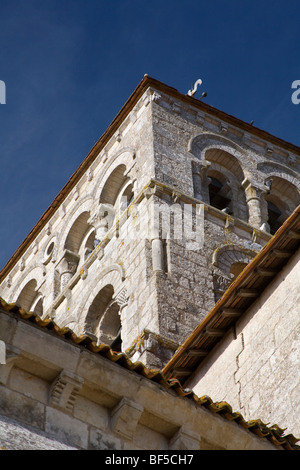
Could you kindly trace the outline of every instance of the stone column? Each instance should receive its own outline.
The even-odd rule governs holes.
[[[164,260],[163,245],[163,241],[159,238],[154,238],[152,241],[152,263],[153,271],[156,272],[163,272],[164,270]]]
[[[248,207],[249,214],[248,223],[259,230],[263,224],[267,223],[265,216],[265,211],[262,210],[263,196],[267,191],[263,188],[255,185],[246,178],[243,182],[241,186],[245,189],[246,200]]]
[[[204,202],[209,204],[209,192],[208,187],[209,183],[209,179],[207,175],[207,171],[211,163],[207,161],[202,161],[193,161],[192,164],[193,183],[194,187],[194,197]]]

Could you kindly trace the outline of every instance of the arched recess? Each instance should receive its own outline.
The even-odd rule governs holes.
[[[212,261],[215,298],[216,302],[220,298],[229,286],[237,277],[254,257],[258,252],[243,248],[236,245],[226,245],[218,248],[213,254]]]
[[[268,220],[269,230],[271,234],[275,233],[288,217],[300,203],[300,190],[292,183],[290,181],[275,174],[271,174],[266,178],[265,183],[270,189],[268,191],[265,195],[265,199],[267,206]]]
[[[221,210],[226,210],[226,212],[236,217],[246,221],[248,220],[248,213],[246,200],[244,191],[241,186],[242,182],[244,179],[244,173],[241,165],[237,158],[229,153],[219,149],[208,149],[205,154],[206,161],[210,163],[207,172],[209,183],[209,201],[211,205]]]
[[[74,209],[66,222],[59,240],[59,251],[58,262],[56,266],[56,273],[58,281],[58,290],[60,291],[64,289],[77,270],[78,266],[84,262],[87,257],[94,249],[95,233],[94,227],[90,226],[90,209],[92,205],[92,199],[89,197],[74,208]]]
[[[248,210],[244,191],[241,186],[245,177],[245,173],[243,167],[249,158],[244,150],[234,142],[221,136],[211,133],[204,133],[193,138],[189,144],[189,150],[199,161],[198,165],[193,161],[192,166],[194,189],[194,196],[198,198],[202,193],[203,201],[238,218],[248,221]]]
[[[68,215],[62,228],[57,240],[57,259],[59,259],[63,254],[67,246],[72,251],[77,249],[80,244],[80,238],[83,239],[84,235],[88,230],[90,226],[87,221],[94,201],[91,196],[87,196],[76,204],[73,209]],[[80,234],[78,236],[74,232],[78,224]]]
[[[37,282],[35,279],[31,279],[22,289],[17,298],[16,303],[21,306],[24,310],[33,312],[42,317],[43,311],[43,298],[41,294],[37,290]]]
[[[86,233],[90,227],[89,226],[88,221],[90,216],[89,212],[82,212],[74,222],[68,233],[67,237],[65,241],[64,248],[75,253],[78,253],[83,239]]]
[[[98,342],[104,339],[101,333],[107,334],[108,329],[117,323],[116,311],[117,309],[121,324],[128,298],[126,288],[124,285],[125,276],[124,267],[120,264],[113,264],[101,270],[94,280],[91,281],[88,291],[83,291],[83,296],[77,308],[77,316],[70,319],[70,325],[64,322],[64,326],[70,326],[72,322],[72,328],[79,334],[91,334],[95,336]],[[98,312],[98,323],[94,323],[91,328],[90,319],[95,319],[95,308]],[[110,298],[111,305],[109,306],[104,300]],[[106,311],[107,315],[103,316],[103,313],[108,306],[110,308]],[[111,286],[111,289],[102,290],[107,286]],[[109,341],[109,335],[106,340]],[[107,312],[110,312],[109,316]],[[112,322],[110,325],[110,319]],[[100,327],[101,320],[101,329]]]
[[[101,289],[95,297],[88,310],[87,317],[86,315],[84,328],[86,333],[97,337],[97,342],[106,344],[113,345],[115,350],[121,350],[121,330],[120,307],[114,295],[114,289],[112,285],[108,284]]]
[[[93,199],[99,201],[100,201],[103,189],[111,174],[119,167],[123,165],[125,168],[124,172],[125,172],[127,176],[133,179],[132,175],[133,169],[135,165],[135,151],[131,148],[123,148],[115,154],[108,159],[103,168],[97,180],[93,194]]]
[[[125,164],[120,164],[111,172],[106,181],[101,192],[99,200],[100,204],[104,204],[109,205],[114,208],[114,211],[117,216],[119,216],[132,200],[134,196],[133,185],[132,180],[128,177],[127,173],[127,169]]]
[[[17,280],[17,282],[12,285],[9,291],[9,295],[6,299],[10,302],[16,302],[16,299],[18,299],[21,293],[29,282],[33,281],[32,286],[35,282],[35,289],[37,285],[37,280],[40,280],[39,287],[41,291],[43,282],[45,279],[45,268],[39,263],[35,263],[23,272],[21,276]],[[20,306],[23,307],[23,305]]]
[[[192,153],[196,157],[200,160],[205,161],[206,157],[206,151],[210,149],[217,149],[222,150],[236,157],[241,163],[249,159],[247,154],[245,150],[240,146],[233,141],[217,134],[208,132],[204,132],[204,133],[197,135],[191,139],[188,145],[188,151]]]

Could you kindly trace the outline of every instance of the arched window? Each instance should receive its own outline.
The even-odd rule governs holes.
[[[231,209],[230,186],[224,177],[217,175],[217,176],[209,174],[209,180],[210,178],[209,187],[209,193],[210,205],[211,205],[221,210],[227,209],[230,213]]]
[[[272,176],[266,179],[266,185],[270,188],[265,198],[267,204],[268,218],[268,222],[270,229],[270,233],[273,235],[279,228],[293,211],[300,203],[300,193],[296,186],[283,178],[276,176]]]
[[[273,235],[279,228],[282,225],[283,221],[283,214],[281,210],[272,202],[271,201],[267,201],[268,209],[268,222],[270,229],[270,233]]]
[[[126,174],[126,167],[123,163],[114,169],[106,181],[103,187],[100,198],[100,203],[107,204],[114,208],[115,213],[118,217],[126,208],[134,198],[133,184],[129,177]]]
[[[90,307],[89,308],[85,323],[85,330],[87,334],[91,334],[97,338],[98,343],[103,343],[109,345],[115,349],[113,350],[121,351],[121,332],[120,307],[114,298],[114,290],[112,285],[107,285],[101,289],[94,299]]]
[[[59,263],[58,270],[60,273],[60,288],[63,289],[67,284],[76,272],[80,262],[84,261],[94,249],[95,231],[93,227],[89,224],[90,212],[85,211],[79,215],[73,223],[69,231],[64,244],[64,250],[63,257]]]
[[[224,245],[215,250],[212,259],[212,263],[214,267],[213,272],[214,289],[215,297],[215,301],[218,301],[229,286],[238,276],[253,258],[256,254],[256,251],[248,250],[244,251],[241,247],[234,245]]]
[[[88,222],[90,216],[89,212],[85,211],[77,217],[69,231],[68,235],[65,242],[64,249],[74,253],[78,253],[82,244],[83,240],[88,232],[91,228]]]
[[[233,277],[232,278],[232,283],[244,269],[247,265],[247,263],[241,262],[237,261],[239,262],[234,262],[230,267],[230,273]]]
[[[239,160],[233,155],[223,150],[216,148],[210,148],[205,153],[205,158],[209,165],[207,173],[209,184],[209,193],[210,205],[211,205],[227,213],[243,220],[248,220],[248,210],[244,192],[241,187],[242,182],[244,179],[244,173]]]
[[[37,288],[37,283],[35,279],[33,279],[27,283],[22,290],[19,295],[17,299],[16,303],[21,306],[24,310],[33,312],[40,316],[43,314],[43,302],[42,295],[38,293]]]

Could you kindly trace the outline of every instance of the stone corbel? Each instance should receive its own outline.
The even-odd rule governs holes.
[[[118,435],[125,439],[132,440],[138,423],[141,416],[143,412],[143,407],[125,397],[124,396],[111,412],[111,416],[110,425],[113,432]]]
[[[5,350],[4,352],[5,356],[4,361],[0,363],[0,383],[4,385],[8,384],[7,383],[8,378],[13,367],[16,361],[20,355],[20,350],[17,348],[13,346],[6,344],[5,345]]]
[[[234,218],[228,215],[226,215],[225,225],[224,227],[227,232],[229,232],[233,231],[235,222]]]
[[[80,391],[84,382],[84,379],[64,369],[59,375],[53,382],[50,390],[49,399],[49,405],[56,407],[61,408],[72,414],[76,398]]]
[[[295,167],[295,164],[296,166],[297,161],[295,156],[291,154],[289,154],[288,157],[287,161],[289,166]]]
[[[188,429],[182,426],[169,441],[169,450],[200,450],[200,445],[201,437],[195,433]]]
[[[173,191],[172,194],[172,198],[175,204],[179,201],[180,201],[181,194],[176,191]]]
[[[274,150],[272,149],[274,148],[268,145],[266,148],[266,155],[270,157],[272,156]]]
[[[163,189],[159,186],[155,184],[154,186],[148,186],[144,191],[144,195],[146,199],[148,199],[153,196],[155,196],[162,197],[163,193]]]
[[[172,109],[174,113],[180,114],[181,110],[181,105],[178,103],[174,102],[172,106]]]

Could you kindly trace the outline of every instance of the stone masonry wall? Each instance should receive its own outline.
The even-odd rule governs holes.
[[[222,417],[150,379],[138,368],[126,367],[125,357],[117,364],[115,356],[94,352],[33,321],[24,320],[17,314],[0,309],[0,341],[5,342],[5,363],[0,363],[0,448],[12,450],[65,449],[110,450],[158,450],[162,451],[227,449],[238,450],[276,450],[277,446],[247,430],[243,426]]]
[[[179,345],[210,310],[232,280],[231,265],[246,265],[270,238],[267,226],[267,203],[265,197],[279,198],[284,204],[284,217],[293,210],[300,196],[299,159],[282,148],[274,148],[266,142],[253,136],[171,96],[148,88],[82,177],[1,284],[1,295],[8,303],[17,301],[26,309],[31,309],[43,317],[47,316],[81,334],[90,333],[85,322],[90,308],[101,289],[112,286],[113,296],[111,300],[118,304],[122,328],[122,348],[135,360],[139,358],[150,367],[162,367]],[[204,214],[203,246],[198,249],[188,249],[189,237],[154,237],[147,231],[151,207],[163,202],[169,206],[203,206]],[[123,213],[121,220],[115,219],[112,238],[104,229],[103,214],[107,201],[118,199],[117,191],[126,190],[132,186],[133,202]],[[213,206],[208,196],[209,178],[218,175],[225,180],[224,191],[231,197],[227,213]],[[269,177],[273,177],[273,186],[271,190],[264,184]],[[127,226],[131,237],[122,237],[122,232]]]
[[[300,275],[300,250],[293,258],[249,310],[236,325],[236,331],[229,333],[190,380],[185,385],[199,395],[207,393],[213,397],[230,402],[234,408],[239,410],[248,419],[252,419],[259,414],[262,421],[276,423],[282,427],[288,426],[287,432],[299,437],[300,433],[299,420],[299,373],[300,361],[299,357],[300,319],[299,315],[300,295],[299,289]]]

